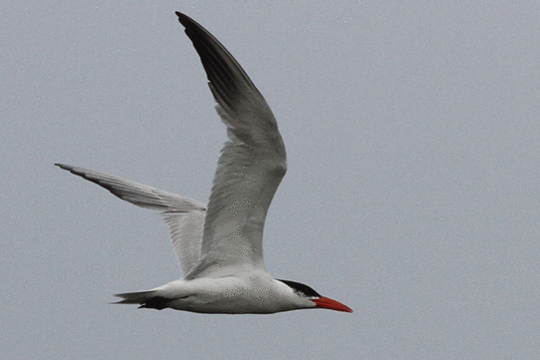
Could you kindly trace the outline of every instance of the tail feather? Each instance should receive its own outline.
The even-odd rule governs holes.
[[[156,291],[154,290],[146,290],[148,291],[132,292],[117,294],[113,295],[121,298],[124,299],[115,303],[122,304],[141,304],[151,299],[155,295]]]
[[[171,300],[161,296],[157,296],[157,290],[147,290],[149,291],[133,292],[117,294],[114,295],[123,299],[113,304],[140,304],[139,308],[151,308],[159,310],[163,309],[167,307],[166,303]]]

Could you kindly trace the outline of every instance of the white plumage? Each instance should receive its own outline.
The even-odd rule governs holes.
[[[176,13],[199,55],[208,77],[210,88],[217,103],[216,109],[227,129],[228,138],[218,162],[208,207],[201,202],[131,181],[78,167],[61,164],[56,165],[103,187],[122,199],[139,206],[160,211],[169,227],[174,247],[185,277],[154,289],[131,293],[118,294],[123,304],[139,304],[144,308],[162,309],[166,308],[207,313],[266,313],[316,307],[351,312],[349,308],[338,302],[322,296],[306,285],[291,281],[273,279],[264,266],[262,242],[264,225],[268,209],[275,193],[286,171],[286,151],[275,118],[265,100],[238,63],[219,41],[205,29],[184,14]]]

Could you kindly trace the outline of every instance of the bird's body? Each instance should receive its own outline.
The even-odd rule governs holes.
[[[277,188],[286,171],[286,151],[275,119],[265,100],[238,63],[216,38],[205,29],[184,14],[177,14],[200,57],[208,77],[210,88],[217,103],[216,110],[227,127],[228,140],[223,149],[218,164],[208,207],[201,202],[131,181],[77,167],[60,164],[56,165],[103,187],[120,198],[139,206],[160,211],[169,227],[174,247],[186,277],[150,290],[119,294],[121,304],[138,304],[143,308],[163,309],[168,308],[203,313],[270,313],[307,308],[324,308],[341,311],[352,312],[350,308],[334,300],[322,296],[306,285],[291,281],[273,279],[264,266],[262,243],[263,230],[267,211]]]
[[[297,297],[291,288],[280,281],[274,279],[266,272],[255,270],[244,276],[234,276],[211,278],[198,278],[191,280],[177,280],[152,290],[146,294],[134,293],[118,294],[126,299],[121,303],[142,303],[144,308],[154,308],[158,309],[167,308],[203,313],[271,313],[296,309],[301,305],[315,307],[314,303],[307,299]]]

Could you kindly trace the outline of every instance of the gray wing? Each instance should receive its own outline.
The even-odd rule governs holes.
[[[200,202],[168,192],[135,182],[86,169],[62,164],[54,164],[61,168],[103,187],[119,198],[141,207],[160,211],[169,227],[173,245],[181,265],[184,276],[199,260],[206,211],[206,206]]]
[[[248,270],[254,267],[264,269],[262,243],[263,229],[267,212],[273,197],[286,171],[286,152],[275,118],[265,100],[239,64],[218,40],[200,25],[182,13],[176,12],[180,22],[185,28],[185,32],[192,42],[200,57],[208,78],[211,91],[217,103],[216,110],[227,127],[228,140],[222,150],[215,175],[204,227],[201,260],[188,274],[187,278],[207,276],[223,276]]]

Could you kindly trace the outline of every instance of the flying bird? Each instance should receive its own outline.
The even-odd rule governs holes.
[[[227,129],[228,140],[221,151],[208,206],[198,201],[131,181],[78,167],[56,163],[59,167],[103,187],[119,198],[141,207],[160,211],[169,228],[174,248],[185,277],[149,290],[117,294],[120,304],[140,304],[139,308],[163,309],[169,308],[200,313],[254,314],[266,314],[299,309],[322,308],[352,313],[350,308],[317,292],[307,285],[295,281],[274,279],[264,267],[262,242],[265,219],[272,199],[286,171],[286,151],[276,121],[268,104],[243,69],[223,45],[208,31],[186,15],[175,12],[199,55],[207,76],[209,86],[217,104],[216,109]]]

